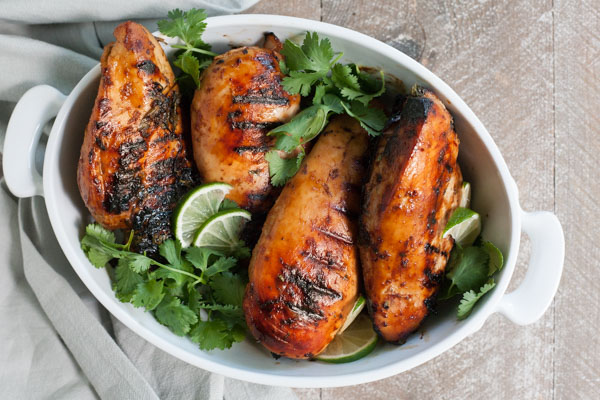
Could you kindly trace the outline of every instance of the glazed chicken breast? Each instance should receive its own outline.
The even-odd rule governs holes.
[[[287,183],[267,217],[261,236],[253,252],[249,268],[249,283],[246,290],[243,306],[247,323],[254,337],[275,354],[297,359],[311,358],[325,349],[343,324],[358,296],[359,268],[358,250],[355,244],[360,197],[360,184],[364,177],[368,135],[353,118],[345,116],[334,118],[321,135],[297,174]]]
[[[154,37],[142,26],[133,22],[125,22],[117,27],[114,32],[116,40],[105,47],[101,60],[102,75],[92,114],[86,128],[78,164],[77,179],[80,192],[84,202],[95,220],[107,229],[133,229],[135,233],[135,249],[155,254],[158,243],[171,236],[170,218],[171,211],[179,197],[193,185],[194,181],[192,166],[183,138],[179,91],[173,72],[161,47]]]
[[[225,182],[234,186],[227,197],[254,214],[266,213],[272,205],[278,192],[270,185],[269,166],[264,156],[274,143],[274,139],[266,135],[274,127],[289,120],[299,109],[300,95],[289,95],[280,84],[283,77],[279,64],[281,57],[277,50],[282,46],[273,34],[267,34],[264,47],[243,47],[234,49],[216,57],[211,65],[203,73],[200,86],[195,93],[191,109],[192,132],[194,156],[201,178],[206,182]]]
[[[451,214],[458,207],[462,177],[457,161],[459,141],[453,127],[452,117],[438,98],[430,91],[418,89],[400,103],[400,108],[391,120],[391,124],[384,132],[377,145],[368,181],[365,187],[360,221],[359,248],[368,308],[376,330],[386,341],[402,344],[409,334],[417,329],[432,307],[453,245],[453,238],[442,238],[445,226]]]

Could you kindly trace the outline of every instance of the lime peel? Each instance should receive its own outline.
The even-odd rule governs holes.
[[[199,186],[186,193],[180,201],[173,213],[173,227],[175,238],[179,240],[183,247],[189,247],[196,232],[205,221],[219,210],[219,208],[225,197],[233,187],[225,183],[211,183]]]
[[[322,361],[330,363],[345,363],[355,361],[364,357],[371,353],[375,348],[378,342],[378,337],[376,333],[373,329],[371,321],[366,314],[361,313],[343,334],[337,335],[324,351],[317,356],[316,359]]]
[[[451,216],[445,228],[443,237],[452,236],[456,243],[462,246],[472,245],[481,232],[481,219],[479,214],[474,211],[467,208],[458,207]]]

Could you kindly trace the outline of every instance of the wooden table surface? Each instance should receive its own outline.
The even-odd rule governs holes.
[[[518,326],[499,315],[492,315],[481,330],[432,361],[405,373],[373,383],[334,389],[297,390],[299,397],[307,399],[530,399],[600,399],[600,221],[598,217],[600,192],[600,120],[600,6],[599,0],[579,2],[560,0],[518,1],[440,1],[263,0],[249,12],[289,15],[324,21],[357,30],[390,44],[423,64],[451,86],[466,102],[485,125],[499,147],[520,190],[520,201],[524,210],[551,210],[557,214],[565,230],[566,256],[563,276],[555,301],[540,321],[528,326]],[[526,270],[529,248],[527,237],[523,235],[521,252],[510,290],[518,285]]]

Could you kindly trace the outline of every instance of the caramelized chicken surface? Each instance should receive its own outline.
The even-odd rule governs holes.
[[[187,156],[183,136],[179,91],[173,72],[161,47],[154,37],[142,25],[126,21],[114,30],[116,41],[106,46],[101,61],[102,75],[92,114],[86,128],[78,165],[77,179],[80,192],[85,204],[96,221],[108,229],[133,229],[135,233],[135,246],[138,251],[155,252],[158,244],[171,235],[170,218],[172,209],[181,195],[191,187],[194,182],[191,162]]]
[[[250,282],[247,286],[243,306],[247,323],[254,337],[273,353],[292,358],[311,358],[325,349],[343,324],[358,296],[359,268],[358,250],[354,243],[357,233],[356,221],[360,207],[360,185],[364,177],[368,136],[355,120],[347,116],[334,118],[321,135],[297,174],[287,183],[268,216],[258,243],[254,249],[249,269]]]
[[[437,290],[442,279],[453,243],[452,238],[442,238],[444,228],[451,214],[458,206],[462,176],[457,161],[459,141],[453,128],[452,117],[438,98],[431,91],[419,90],[415,94],[404,99],[390,126],[384,132],[379,141],[374,155],[368,182],[365,187],[360,224],[359,247],[368,307],[376,331],[388,342],[403,343],[408,335],[417,329],[434,304]]]
[[[195,92],[191,112],[194,157],[201,177],[205,182],[226,182],[234,187],[227,197],[254,214],[267,213],[279,192],[271,186],[268,163],[265,159],[265,154],[274,143],[273,138],[266,135],[272,128],[289,120],[299,109],[300,95],[289,95],[279,83],[283,77],[279,65],[281,57],[277,50],[282,45],[273,34],[266,34],[265,48],[249,47],[236,48],[214,58],[214,62],[203,73],[200,86]]]

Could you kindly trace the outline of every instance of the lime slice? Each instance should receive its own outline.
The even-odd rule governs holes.
[[[479,214],[467,208],[459,207],[454,212],[450,218],[445,228],[443,237],[452,236],[457,244],[464,246],[471,245],[481,232],[481,219]]]
[[[350,325],[362,311],[366,303],[365,299],[361,294],[356,301],[353,307],[346,320],[336,335],[339,335],[347,329]]]
[[[471,186],[469,182],[463,182],[461,189],[461,195],[459,205],[459,207],[465,208],[469,208],[470,204],[471,196]]]
[[[240,233],[246,224],[251,218],[251,213],[245,210],[239,209],[227,209],[219,212],[213,215],[206,220],[199,229],[193,239],[193,245],[197,247],[204,247],[221,252],[225,254],[233,254],[240,248],[244,246],[244,242],[239,239]]]
[[[324,351],[315,358],[318,360],[333,363],[345,363],[355,361],[366,356],[373,351],[377,344],[378,340],[377,335],[373,329],[371,321],[366,314],[361,313],[343,334],[337,335]]]
[[[194,188],[183,197],[174,211],[174,217],[173,224],[175,237],[180,241],[183,247],[189,247],[196,232],[203,223],[212,215],[218,212],[221,204],[226,194],[232,189],[231,185],[223,183],[210,183]]]

